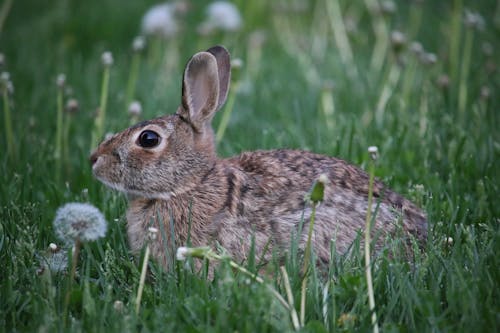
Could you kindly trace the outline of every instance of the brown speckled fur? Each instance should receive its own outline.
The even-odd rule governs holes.
[[[216,155],[211,119],[226,99],[230,76],[229,55],[223,47],[216,47],[194,55],[186,67],[183,84],[183,96],[181,105],[175,114],[158,118],[138,124],[103,142],[91,156],[94,175],[105,184],[128,194],[131,200],[127,214],[129,243],[136,252],[143,247],[150,225],[165,230],[166,237],[159,236],[152,246],[152,255],[167,267],[169,261],[164,250],[172,247],[170,224],[173,218],[175,246],[186,245],[189,227],[192,246],[199,246],[220,244],[239,260],[245,260],[254,237],[257,256],[269,261],[272,251],[285,251],[289,246],[292,235],[297,233],[300,221],[304,215],[304,227],[300,236],[299,246],[304,247],[311,208],[304,201],[304,197],[320,174],[327,174],[329,181],[325,189],[325,199],[317,209],[313,245],[320,261],[329,261],[331,238],[335,239],[338,252],[344,252],[363,228],[367,207],[368,175],[362,170],[339,159],[297,150],[279,150],[247,152],[229,159],[220,159]],[[376,181],[375,186],[373,212],[378,206],[374,230],[379,236],[376,248],[382,247],[386,238],[395,235],[398,229],[413,235],[423,244],[427,235],[426,215],[411,202]],[[138,142],[138,136],[145,130],[152,130],[161,137],[159,146],[144,149]]]

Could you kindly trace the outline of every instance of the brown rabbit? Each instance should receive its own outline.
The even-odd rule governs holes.
[[[337,252],[345,252],[364,226],[367,208],[368,176],[364,171],[339,159],[298,150],[278,150],[249,152],[227,159],[217,158],[211,120],[226,100],[230,78],[230,57],[226,49],[216,45],[205,52],[199,52],[190,59],[185,69],[182,90],[182,102],[175,114],[157,118],[137,124],[103,142],[90,157],[95,177],[108,186],[128,194],[130,201],[127,217],[128,236],[132,250],[139,251],[145,243],[149,227],[153,226],[164,231],[150,247],[153,255],[168,269],[167,249],[187,244],[188,236],[192,246],[220,245],[239,260],[244,260],[249,253],[253,238],[257,257],[269,260],[274,252],[281,253],[289,248],[292,235],[297,234],[302,218],[304,223],[299,239],[299,248],[304,249],[311,208],[303,198],[320,174],[326,174],[329,180],[326,186],[324,200],[317,210],[313,236],[314,249],[319,260],[325,262],[330,259],[330,241],[334,238]],[[379,235],[376,247],[381,248],[384,240],[402,230],[404,234],[411,234],[422,242],[427,236],[426,215],[411,202],[376,181],[374,187],[374,200],[373,211],[377,213],[373,232]]]

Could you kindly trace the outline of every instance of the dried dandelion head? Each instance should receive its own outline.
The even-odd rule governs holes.
[[[53,222],[55,231],[58,237],[67,244],[72,244],[78,239],[82,241],[93,241],[106,235],[107,225],[106,221],[102,213],[95,206],[85,203],[68,203],[58,209],[56,213],[56,216]]]

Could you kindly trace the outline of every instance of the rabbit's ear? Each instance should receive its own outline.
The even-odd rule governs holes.
[[[196,130],[202,132],[205,125],[209,125],[214,113],[218,108],[220,90],[219,85],[219,78],[217,62],[215,56],[208,52],[199,52],[192,57],[186,66],[184,74],[182,94],[182,107],[180,111],[182,116],[191,123]]]
[[[229,86],[231,74],[230,61],[230,56],[228,51],[222,46],[217,45],[207,50],[210,53],[216,58],[218,71],[219,81],[219,96],[217,109],[220,109],[225,102],[227,97]]]

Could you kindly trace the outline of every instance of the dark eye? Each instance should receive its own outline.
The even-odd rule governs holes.
[[[153,131],[149,130],[145,130],[140,134],[137,142],[141,147],[146,148],[152,148],[156,146],[160,143],[160,138],[159,134]]]

